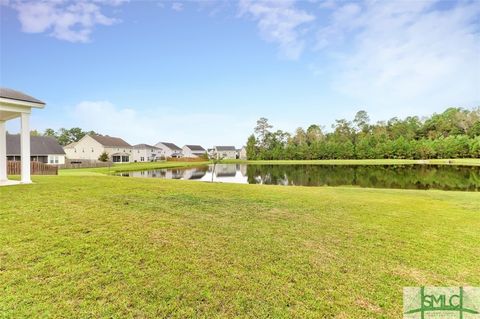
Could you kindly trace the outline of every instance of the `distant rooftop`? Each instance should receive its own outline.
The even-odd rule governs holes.
[[[160,142],[159,144],[161,143],[162,144],[169,148],[169,149],[177,151],[182,151],[182,149],[173,143],[165,142]]]
[[[215,146],[215,149],[218,151],[236,151],[236,150],[235,146]]]
[[[134,149],[159,149],[158,147],[146,144],[138,144],[133,146]]]
[[[125,147],[129,148],[132,146],[122,139],[117,137],[113,137],[106,135],[107,136],[95,135],[88,135],[98,142],[104,146],[113,147]]]
[[[27,102],[41,104],[41,105],[45,105],[45,103],[33,97],[22,92],[7,88],[3,87],[0,87],[0,98],[4,98],[14,100]]]
[[[202,146],[198,145],[186,145],[184,146],[188,148],[192,151],[199,151],[204,152],[206,151]]]

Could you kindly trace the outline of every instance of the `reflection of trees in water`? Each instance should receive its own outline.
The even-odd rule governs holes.
[[[390,165],[386,166],[322,165],[248,165],[247,170],[248,182],[252,184],[262,183],[267,184],[301,185],[308,186],[316,186],[327,185],[331,186],[350,185],[355,185],[363,187],[394,188],[425,189],[431,188],[449,190],[480,190],[480,167],[419,165],[408,165],[402,166]]]

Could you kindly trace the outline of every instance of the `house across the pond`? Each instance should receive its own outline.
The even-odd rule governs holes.
[[[244,146],[239,150],[237,151],[238,155],[238,158],[242,160],[246,160],[248,159],[247,157],[247,153],[246,146]]]
[[[155,146],[161,150],[161,156],[164,158],[178,158],[182,157],[182,149],[173,143],[167,142],[160,142],[155,145]]]
[[[216,158],[219,159],[236,159],[237,157],[237,151],[235,147],[236,146],[215,146],[214,149],[214,153]]]
[[[44,163],[61,165],[65,163],[65,153],[62,147],[55,138],[40,136],[30,136],[30,157],[32,161]],[[7,160],[12,161],[21,161],[21,144],[20,142],[21,138],[20,134],[7,134],[6,137]]]
[[[133,146],[132,161],[135,162],[151,162],[155,161],[159,159],[161,155],[161,149],[151,145],[145,144],[138,144]]]
[[[102,153],[107,153],[110,161],[117,163],[132,162],[132,154],[133,150],[132,146],[122,139],[117,137],[94,135],[86,135],[77,142],[72,143],[64,147],[64,149],[68,159],[97,161]]]
[[[198,158],[204,156],[206,156],[207,151],[201,146],[199,145],[184,145],[182,149],[183,153],[183,157],[192,158]]]

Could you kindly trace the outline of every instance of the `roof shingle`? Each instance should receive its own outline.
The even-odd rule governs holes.
[[[236,151],[236,150],[235,146],[215,146],[215,149],[218,151]]]
[[[206,151],[202,146],[198,145],[186,145],[184,146],[188,148],[192,151],[202,152],[206,152]]]
[[[164,142],[161,142],[157,144],[162,144],[169,148],[169,149],[177,151],[182,151],[182,149],[173,143]]]
[[[30,136],[30,148],[31,156],[50,155],[66,155],[62,147],[55,138],[51,137],[37,136]],[[14,134],[16,135],[6,134],[7,150],[7,155],[10,156],[17,155],[21,155],[20,134]]]
[[[138,144],[133,146],[134,149],[159,149],[158,147],[146,144]]]
[[[132,146],[122,139],[117,137],[106,136],[96,135],[88,135],[98,142],[104,146],[109,147],[126,147],[131,148]]]

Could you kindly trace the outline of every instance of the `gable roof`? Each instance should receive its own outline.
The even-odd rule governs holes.
[[[185,145],[185,147],[186,147],[192,151],[202,152],[206,152],[206,151],[202,146],[198,145]]]
[[[55,138],[51,137],[37,136],[30,136],[30,150],[31,156],[44,155],[66,155],[62,147]],[[21,155],[21,150],[20,135],[18,134],[10,135],[12,134],[6,134],[7,150],[7,155]]]
[[[113,137],[106,135],[107,136],[95,135],[88,135],[102,145],[108,147],[124,147],[131,148],[132,146],[122,139],[117,137]]]
[[[138,144],[133,146],[134,149],[159,149],[158,147],[146,144]]]
[[[218,151],[236,151],[236,150],[235,146],[215,146],[215,149]]]
[[[0,97],[3,98],[14,100],[27,102],[40,104],[45,105],[45,103],[33,97],[22,92],[7,88],[4,87],[0,87]]]
[[[162,144],[169,148],[169,149],[178,151],[182,151],[182,149],[173,143],[164,142],[160,142],[157,144]]]
[[[79,143],[77,142],[73,142],[63,147],[64,149],[69,148],[73,148]]]

